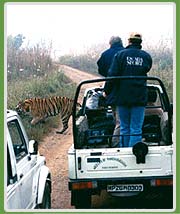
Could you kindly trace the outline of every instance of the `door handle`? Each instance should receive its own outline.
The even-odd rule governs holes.
[[[22,172],[20,175],[20,179],[24,176]]]
[[[20,177],[20,180],[22,179],[24,175],[23,174],[22,172],[19,177]],[[21,187],[23,185],[23,181],[20,181],[20,183]]]

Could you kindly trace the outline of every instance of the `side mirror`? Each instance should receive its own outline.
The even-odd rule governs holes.
[[[37,155],[38,153],[38,142],[34,140],[30,140],[29,143],[29,153],[32,155]]]

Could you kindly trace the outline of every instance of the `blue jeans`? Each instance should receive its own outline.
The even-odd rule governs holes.
[[[120,119],[120,135],[123,135],[121,136],[120,137],[120,147],[131,147],[137,143],[142,141],[142,128],[144,120],[144,115],[145,107],[141,106],[132,107],[118,106],[118,110]]]

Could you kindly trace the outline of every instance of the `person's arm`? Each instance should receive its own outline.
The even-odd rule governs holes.
[[[110,69],[108,71],[108,77],[119,76],[120,76],[120,72],[119,61],[118,54],[116,54],[113,59]],[[114,81],[108,81],[105,83],[104,90],[105,94],[108,95],[111,93],[113,87]]]
[[[152,58],[148,53],[148,56],[149,60],[148,58],[149,64],[148,71],[146,72],[149,72],[152,66]]]
[[[152,66],[152,58],[147,52],[147,61],[145,69],[146,74],[149,72]]]
[[[103,56],[103,53],[97,62],[98,68],[98,73],[103,76],[105,77],[106,76],[105,71],[105,65],[104,67],[105,64]]]
[[[112,63],[109,70],[108,71],[108,75],[109,77],[116,76],[120,76],[121,74],[121,55],[117,54],[116,53],[113,59]]]

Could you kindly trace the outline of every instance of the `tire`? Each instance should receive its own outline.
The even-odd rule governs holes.
[[[86,209],[91,208],[91,195],[89,191],[85,190],[80,190],[82,191],[73,191],[72,194],[72,203],[73,201],[72,205],[74,205],[76,209]]]
[[[46,182],[43,196],[42,202],[39,206],[38,208],[41,209],[51,209],[51,193],[50,186],[48,182]]]

